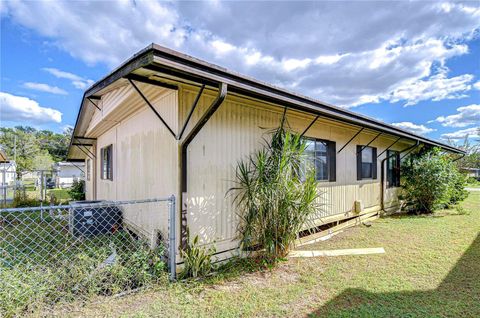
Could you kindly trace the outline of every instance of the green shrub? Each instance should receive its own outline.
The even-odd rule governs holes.
[[[77,201],[85,200],[85,181],[83,180],[74,180],[72,186],[69,191],[69,194],[72,199],[72,200]]]
[[[451,171],[451,176],[449,184],[449,190],[448,194],[449,199],[448,206],[454,205],[464,200],[468,196],[468,192],[465,188],[467,184],[467,176],[463,173],[461,173],[453,164],[453,168]]]
[[[198,235],[194,237],[193,242],[188,244],[188,246],[180,251],[180,254],[184,261],[184,267],[179,277],[182,278],[195,278],[204,277],[211,273],[214,269],[214,266],[212,262],[212,255],[216,252],[214,247],[207,249],[203,247],[199,246],[199,239]]]
[[[459,172],[456,166],[448,156],[441,154],[439,149],[435,148],[413,156],[407,161],[402,163],[402,183],[403,189],[402,198],[405,199],[407,210],[417,213],[431,213],[436,209],[450,206],[464,199],[468,193],[464,189],[466,182],[465,176]]]
[[[474,177],[468,177],[467,180],[467,185],[472,186],[480,186],[480,181],[478,180]]]
[[[251,155],[247,160],[239,162],[236,172],[237,186],[229,190],[236,193],[234,200],[238,208],[241,221],[239,229],[241,244],[244,249],[256,248],[265,260],[275,261],[286,256],[297,236],[304,226],[311,228],[315,225],[307,223],[317,219],[316,214],[319,210],[317,188],[313,169],[303,169],[302,165],[305,161],[304,154],[306,147],[306,142],[297,134],[286,129],[283,120],[281,126],[273,131],[270,141],[266,141],[264,148]]]

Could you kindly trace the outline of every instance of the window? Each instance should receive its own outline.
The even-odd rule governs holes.
[[[87,181],[90,181],[91,179],[91,159],[87,159],[86,166],[86,177]]]
[[[357,145],[357,180],[368,179],[377,179],[377,159],[376,161],[377,153],[377,149],[373,147],[368,147]]]
[[[394,151],[388,150],[387,153],[387,188],[394,187],[399,187],[400,185],[400,154],[398,151]]]
[[[306,159],[306,167],[312,167],[315,171],[316,181],[336,181],[336,171],[335,165],[336,157],[335,142],[315,139],[306,139],[306,149],[305,153]]]
[[[102,148],[101,149],[101,179],[108,180],[113,180],[113,145],[109,145],[109,146]]]

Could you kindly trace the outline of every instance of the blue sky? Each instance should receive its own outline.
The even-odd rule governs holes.
[[[341,106],[436,139],[449,137],[459,140],[467,134],[473,139],[477,139],[476,128],[480,126],[480,10],[478,2],[453,3],[443,2],[401,2],[391,3],[367,2],[282,3],[198,2],[156,2],[152,1],[92,2],[29,2],[16,1],[0,3],[1,25],[1,43],[0,122],[2,126],[26,125],[60,131],[65,127],[74,125],[83,91],[127,58],[150,43],[154,42],[312,97]]]

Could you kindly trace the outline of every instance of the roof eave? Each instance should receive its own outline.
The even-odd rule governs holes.
[[[82,99],[73,134],[75,136],[79,135],[77,129],[87,98],[93,96],[114,82],[126,76],[139,68],[146,68],[169,72],[173,75],[186,77],[208,85],[216,86],[221,82],[228,83],[230,91],[258,98],[287,104],[291,107],[337,119],[353,124],[413,140],[441,148],[451,152],[464,154],[465,151],[440,142],[423,137],[393,126],[353,112],[297,94],[228,70],[218,66],[155,44],[151,44],[139,52],[109,74],[90,87],[85,93]],[[72,137],[69,149],[72,147],[73,139]]]

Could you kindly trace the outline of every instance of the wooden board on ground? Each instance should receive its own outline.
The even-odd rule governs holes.
[[[351,249],[329,250],[324,250],[302,251],[293,251],[289,253],[289,257],[313,257],[336,256],[360,255],[379,254],[383,254],[386,252],[382,246],[381,248],[369,248]]]

